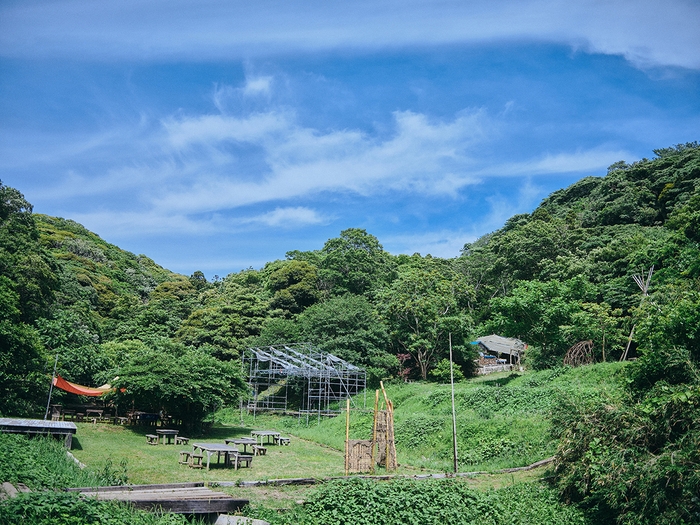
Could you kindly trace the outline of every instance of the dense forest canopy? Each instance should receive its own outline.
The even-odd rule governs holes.
[[[500,229],[466,245],[456,258],[388,254],[375,236],[357,227],[345,230],[317,250],[288,252],[286,258],[210,281],[198,270],[188,277],[168,271],[145,256],[125,252],[72,221],[32,213],[32,207],[17,190],[0,184],[0,415],[38,414],[42,411],[54,356],[58,356],[58,372],[68,380],[90,385],[112,382],[127,389],[116,401],[140,403],[154,410],[166,408],[194,425],[212,411],[236,399],[245,387],[238,362],[244,347],[305,340],[367,369],[371,384],[383,379],[440,379],[451,333],[457,364],[465,377],[473,373],[473,338],[491,333],[520,338],[529,345],[525,363],[534,368],[560,367],[566,350],[578,341],[592,340],[596,360],[618,360],[628,347],[630,357],[639,358],[629,369],[630,398],[624,407],[563,406],[557,432],[565,446],[559,455],[558,473],[563,493],[605,517],[611,512],[620,519],[650,510],[668,522],[688,520],[688,494],[700,494],[698,475],[700,385],[700,147],[696,142],[655,150],[655,159],[613,164],[604,177],[588,177],[547,197],[532,214],[515,215]],[[653,267],[648,296],[636,285],[633,275],[646,276]],[[626,433],[609,434],[627,426],[636,430]],[[614,468],[633,461],[635,469]],[[613,464],[606,470],[595,470],[606,462]]]

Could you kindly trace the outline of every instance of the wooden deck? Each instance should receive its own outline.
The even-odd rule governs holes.
[[[71,422],[59,421],[52,421],[33,419],[9,418],[0,418],[0,432],[5,433],[18,433],[30,435],[50,435],[64,439],[66,447],[70,450],[72,443],[72,436],[77,432],[77,428],[75,424]]]
[[[93,497],[104,500],[118,500],[132,503],[136,508],[147,510],[158,509],[168,512],[183,514],[209,514],[235,512],[247,504],[248,500],[234,498],[222,492],[217,492],[205,486],[203,482],[183,483],[152,485],[142,485],[75,488],[65,490],[79,492],[86,497]]]

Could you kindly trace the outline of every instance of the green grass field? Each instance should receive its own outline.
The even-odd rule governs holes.
[[[235,470],[214,465],[210,471],[194,469],[178,464],[179,451],[191,449],[191,445],[148,445],[144,436],[154,429],[83,423],[79,424],[73,452],[78,459],[92,468],[101,469],[108,460],[115,466],[126,459],[129,482],[138,484],[195,481],[227,481],[306,477],[320,478],[342,476],[344,471],[345,416],[310,420],[269,415],[245,416],[242,422],[239,410],[229,409],[216,414],[218,422],[205,437],[192,437],[194,441],[223,443],[224,438],[246,436],[254,429],[273,429],[293,437],[289,447],[269,446],[267,456],[255,457],[251,468]],[[622,390],[618,372],[622,365],[615,363],[604,363],[577,369],[566,368],[520,374],[496,374],[459,383],[455,391],[460,471],[465,472],[524,466],[554,454],[556,444],[549,435],[549,416],[559,400],[568,396],[585,397],[616,397]],[[396,435],[400,474],[413,474],[421,472],[448,472],[452,470],[451,410],[449,386],[429,383],[388,384],[387,391],[395,406]],[[371,437],[372,410],[351,410],[351,438],[366,439]],[[367,395],[368,405],[373,405],[374,395]],[[363,398],[354,400],[361,408]]]
[[[153,432],[152,428],[125,427],[106,424],[79,423],[73,453],[80,461],[93,468],[99,468],[109,460],[116,465],[126,458],[129,483],[135,484],[184,482],[189,481],[228,481],[302,477],[326,477],[343,475],[344,461],[342,453],[305,440],[293,437],[291,446],[269,446],[267,455],[255,457],[250,468],[232,469],[217,464],[213,456],[211,470],[191,468],[178,464],[179,450],[191,450],[192,442],[211,443],[223,443],[226,438],[232,437],[249,436],[250,429],[237,427],[214,427],[206,437],[192,439],[189,446],[181,445],[148,445],[144,434]]]

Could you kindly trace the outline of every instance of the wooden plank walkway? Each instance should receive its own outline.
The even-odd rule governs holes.
[[[236,499],[225,493],[212,490],[204,485],[203,481],[193,483],[183,483],[152,485],[143,485],[71,488],[65,490],[77,492],[86,497],[93,497],[104,500],[114,500],[130,502],[137,508],[146,510],[161,509],[166,512],[185,514],[208,514],[234,512],[240,509],[247,504],[248,500]]]

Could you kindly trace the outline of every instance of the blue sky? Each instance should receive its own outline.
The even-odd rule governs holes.
[[[500,227],[512,214],[532,211],[546,195],[587,175],[603,176],[612,162],[652,157],[653,149],[700,139],[700,1],[413,1],[159,1],[7,0],[0,4],[0,180],[22,191],[38,212],[76,220],[108,241],[185,275],[201,269],[209,277],[260,266],[295,249],[316,249],[348,227],[366,228],[391,252],[455,257],[464,244]]]

